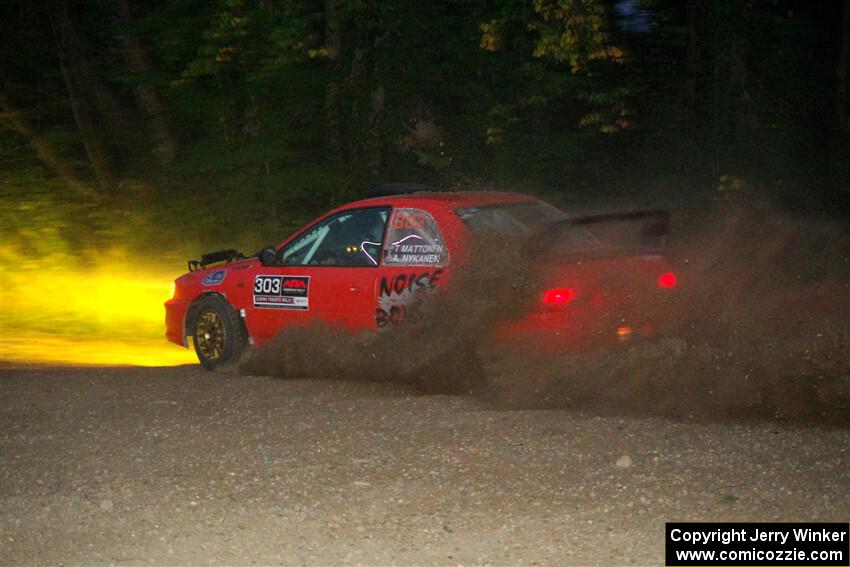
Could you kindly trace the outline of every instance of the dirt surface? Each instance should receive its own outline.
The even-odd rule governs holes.
[[[119,565],[232,564],[434,564],[661,564],[665,521],[848,521],[850,498],[850,429],[756,422],[694,422],[646,417],[603,417],[562,410],[501,411],[472,397],[424,395],[400,385],[243,377],[236,371],[209,374],[195,367],[140,369],[4,368],[0,369],[0,564],[115,564]]]

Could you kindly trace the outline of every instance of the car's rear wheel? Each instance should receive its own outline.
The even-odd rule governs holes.
[[[201,364],[206,370],[211,370],[228,362],[237,360],[244,349],[246,340],[242,324],[237,313],[223,298],[216,296],[208,296],[198,301],[195,309],[191,328],[195,350]]]

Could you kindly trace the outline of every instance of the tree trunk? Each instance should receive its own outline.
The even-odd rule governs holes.
[[[149,119],[149,126],[154,154],[162,166],[172,162],[176,154],[177,143],[167,123],[159,96],[155,88],[149,84],[140,81],[135,88],[135,93],[140,107]],[[145,49],[133,28],[132,12],[128,0],[117,0],[119,17],[123,20],[126,38],[124,56],[128,71],[132,74],[143,75],[149,72],[151,68]]]
[[[78,129],[87,157],[100,187],[104,192],[109,192],[113,189],[114,185],[105,150],[87,104],[80,95],[78,85],[75,79],[71,74],[66,63],[64,54],[60,53],[59,57],[61,73],[65,82],[74,119]]]
[[[687,19],[688,37],[686,70],[687,74],[686,87],[686,94],[688,103],[689,111],[693,117],[697,105],[696,96],[696,84],[697,80],[699,56],[697,27],[697,0],[688,0],[687,7]]]
[[[130,122],[127,115],[127,110],[110,89],[100,78],[98,72],[93,66],[83,49],[81,40],[75,28],[65,3],[52,2],[54,32],[60,39],[61,47],[67,58],[73,61],[73,67],[72,72],[80,95],[86,97],[95,108],[101,124],[116,129],[121,132],[127,131],[130,127]],[[56,29],[57,22],[61,29]]]
[[[51,3],[51,19],[57,38],[57,55],[62,76],[65,83],[73,115],[87,158],[101,190],[108,193],[115,187],[103,141],[97,128],[87,101],[82,94],[79,79],[79,69],[85,58],[81,56],[76,44],[76,36],[66,3]]]
[[[23,112],[16,109],[6,97],[0,94],[0,108],[1,112],[0,120],[10,128],[25,137],[41,161],[60,176],[66,184],[79,194],[88,196],[92,194],[91,188],[80,179],[71,164],[60,155],[53,147],[50,142],[36,133]]]
[[[337,4],[338,0],[325,0],[325,50],[329,60],[335,62],[339,59],[341,48],[341,35],[340,24],[337,9]]]
[[[850,111],[848,97],[848,81],[850,81],[850,77],[848,77],[848,59],[850,59],[850,0],[844,0],[843,5],[840,51],[837,67],[836,102],[836,115],[839,129],[845,132],[850,132]]]
[[[332,162],[339,164],[342,160],[341,126],[340,109],[340,85],[331,77],[326,86],[324,109],[325,113],[325,136],[328,155]],[[341,43],[340,25],[337,10],[337,0],[325,0],[325,39],[324,43],[326,55],[331,65],[331,69],[334,74],[338,72]]]
[[[381,124],[383,117],[385,104],[386,92],[383,86],[379,86],[371,93],[371,102],[370,106],[368,138],[367,142],[368,150],[368,166],[371,174],[377,176],[380,172],[383,162],[383,157],[381,139]]]

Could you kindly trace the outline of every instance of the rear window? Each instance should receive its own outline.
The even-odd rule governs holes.
[[[529,235],[548,224],[566,219],[566,215],[561,211],[551,206],[541,202],[532,202],[528,203],[516,203],[456,209],[456,213],[474,233],[496,233],[508,236],[524,236]]]

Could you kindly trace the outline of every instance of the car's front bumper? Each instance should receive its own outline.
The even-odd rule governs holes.
[[[186,299],[181,299],[173,298],[165,303],[165,316],[166,330],[165,335],[167,340],[176,344],[187,347],[185,321],[190,302]]]

